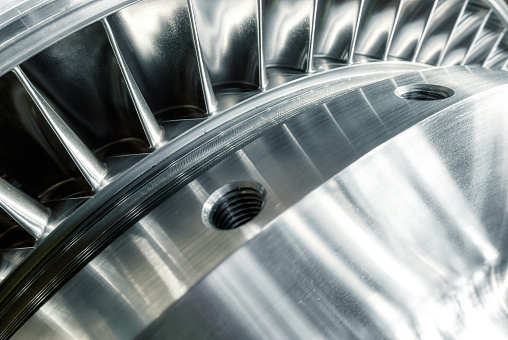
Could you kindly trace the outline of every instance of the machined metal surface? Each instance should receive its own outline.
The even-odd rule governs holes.
[[[504,227],[504,94],[508,78],[508,6],[500,0],[281,0],[167,0],[118,1],[60,0],[7,1],[0,4],[0,207],[0,337],[81,338],[424,338],[476,338],[484,327],[491,338],[502,338],[506,332]]]
[[[497,238],[502,229],[492,215],[503,220],[505,214],[495,213],[490,209],[504,210],[503,186],[489,182],[504,177],[483,176],[495,189],[481,195],[471,194],[486,187],[473,173],[481,166],[503,168],[501,147],[503,138],[503,102],[490,100],[506,91],[503,72],[484,82],[481,75],[458,69],[448,69],[445,76],[438,70],[403,75],[360,88],[350,93],[307,107],[291,119],[235,153],[196,179],[145,216],[83,269],[36,313],[16,335],[21,339],[36,334],[50,338],[74,336],[92,338],[107,334],[121,338],[142,337],[234,338],[241,337],[311,337],[402,338],[451,334],[457,338],[471,335],[466,325],[456,330],[442,329],[448,324],[424,319],[429,310],[416,308],[417,302],[426,308],[438,308],[443,295],[452,292],[451,284],[479,284],[477,272],[492,267],[495,272],[502,263],[502,242]],[[259,216],[242,228],[229,231],[213,230],[201,221],[201,208],[211,194],[232,179],[257,181],[267,189],[266,205]],[[452,97],[433,101],[409,101],[396,96],[395,90],[406,84],[420,83],[424,79],[456,90]],[[471,294],[465,304],[483,296]],[[465,221],[477,221],[474,225],[463,227]],[[499,205],[485,204],[493,198]],[[412,309],[423,315],[407,314]],[[436,177],[441,179],[436,183],[427,183]],[[471,86],[461,85],[466,78]],[[456,202],[443,208],[446,201]],[[369,131],[370,140],[362,131]]]

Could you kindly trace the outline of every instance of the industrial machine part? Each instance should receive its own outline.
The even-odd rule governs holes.
[[[508,337],[508,170],[508,32],[508,6],[501,0],[31,0],[4,0],[0,6],[0,328],[0,337],[54,339],[158,338],[305,339],[504,339]]]

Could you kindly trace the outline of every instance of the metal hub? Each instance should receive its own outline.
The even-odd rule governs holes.
[[[506,254],[506,106],[508,46],[506,5],[500,1],[320,1],[147,0],[135,1],[13,2],[0,5],[0,129],[0,205],[6,213],[1,216],[0,311],[1,336],[19,338],[331,338],[460,338],[503,338],[508,332]]]

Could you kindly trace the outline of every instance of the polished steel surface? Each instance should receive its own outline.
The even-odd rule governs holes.
[[[0,205],[12,218],[35,238],[37,239],[42,236],[49,221],[50,214],[49,209],[45,207],[37,201],[32,198],[15,187],[4,179],[0,177]]]
[[[441,149],[424,164],[448,196],[426,192],[417,201],[414,195],[399,199],[421,211],[429,211],[422,229],[454,231],[453,219],[463,222],[475,213],[458,218],[462,193],[472,194],[474,188],[462,187],[469,175],[464,166],[470,158],[484,160],[491,147],[473,139],[473,146],[463,144],[472,128],[466,116],[476,121],[499,115],[508,61],[508,7],[502,0],[140,0],[11,0],[0,3],[0,185],[0,254],[0,337],[13,334],[78,337],[131,337],[138,334],[167,336],[156,317],[180,312],[179,299],[195,299],[194,292],[237,255],[266,236],[276,245],[270,230],[284,230],[286,214],[312,215],[297,209],[330,196],[329,177],[352,193],[333,202],[342,209],[354,209],[370,216],[369,227],[388,233],[391,238],[372,242],[398,261],[411,261],[410,268],[432,292],[417,296],[431,305],[457,316],[456,305],[440,298],[457,293],[472,312],[458,316],[464,327],[422,316],[420,305],[408,305],[402,289],[371,267],[361,278],[385,293],[383,305],[400,310],[391,314],[360,297],[360,310],[328,310],[348,324],[347,331],[332,322],[292,315],[290,320],[304,320],[299,333],[293,321],[279,331],[277,321],[260,334],[250,324],[200,328],[205,334],[243,335],[292,338],[314,336],[321,321],[324,338],[338,333],[348,337],[401,338],[441,336],[447,338],[475,337],[475,321],[483,307],[472,296],[498,309],[501,291],[472,272],[480,272],[500,281],[506,271],[501,260],[482,255],[471,260],[468,242],[460,233],[442,240],[438,248],[450,247],[445,261],[433,256],[433,247],[426,256],[445,269],[464,262],[453,278],[472,284],[475,295],[462,290],[456,282],[426,280],[426,267],[391,246],[399,227],[419,220],[398,210],[386,217],[398,205],[378,198],[382,192],[434,185],[400,161],[404,152],[425,156],[424,140]],[[202,206],[220,188],[251,180],[266,189],[268,201],[259,215],[241,229],[215,231],[211,224],[203,231]],[[350,250],[328,238],[337,261],[347,262]],[[501,218],[495,203],[466,202]],[[439,116],[442,123],[422,136],[414,133]],[[443,182],[445,167],[459,183],[455,192]],[[387,183],[371,189],[365,168]],[[423,231],[417,227],[413,251],[436,243],[417,239]],[[312,263],[320,259],[291,258],[309,265],[307,281],[313,274]],[[254,212],[238,208],[240,198],[230,208],[251,218]],[[404,140],[403,152],[395,152],[391,146],[398,139]],[[280,268],[280,260],[262,264],[266,270]],[[256,319],[279,318],[276,308]],[[398,317],[409,322],[399,330],[392,321]],[[466,235],[485,223],[468,224]],[[267,303],[276,306],[275,293],[268,293]],[[482,242],[498,249],[488,234]],[[459,255],[456,244],[467,248],[467,255]],[[319,233],[328,227],[317,222],[315,231]],[[379,158],[386,159],[390,168],[380,167]],[[314,309],[305,307],[299,313],[306,316]],[[184,316],[179,325],[193,327]],[[369,190],[353,186],[365,182]],[[502,125],[492,135],[502,135]]]
[[[20,67],[37,90],[66,123],[90,149],[104,155],[141,152],[147,146],[147,142],[119,66],[101,23],[96,23],[65,38],[23,63]]]
[[[402,1],[400,7],[400,12],[388,53],[388,58],[407,60],[411,60],[418,52],[419,44],[423,42],[425,37],[424,33],[428,23],[438,2],[437,0],[433,1]]]
[[[224,88],[257,89],[260,85],[259,77],[260,69],[260,56],[258,42],[258,0],[192,0],[202,51],[211,82],[214,88]]]
[[[332,62],[338,62],[347,63],[349,59],[358,15],[362,1],[343,1],[330,0],[326,1],[318,1],[317,17],[314,46],[314,57],[327,59],[331,59]]]
[[[270,223],[261,234],[231,256],[140,334],[139,338],[164,338],[168,336],[193,339],[201,338],[244,339],[274,338],[431,339],[505,339],[508,332],[508,313],[506,309],[506,256],[507,227],[506,222],[507,182],[506,131],[508,121],[504,111],[505,86],[495,90],[497,100],[485,101],[480,94],[471,102],[461,103],[418,124],[372,151],[309,194]]]
[[[9,250],[5,250],[1,252],[0,271],[0,279],[2,280],[18,265],[31,253],[32,249],[27,248],[18,249],[14,248]]]
[[[487,60],[490,53],[497,45],[499,40],[504,34],[504,26],[499,18],[497,14],[493,13],[489,16],[488,20],[477,38],[475,44],[469,49],[466,57],[463,61],[463,64],[482,65]]]
[[[469,3],[465,9],[460,22],[453,33],[452,41],[446,48],[451,52],[447,53],[443,53],[443,57],[437,64],[445,66],[461,64],[467,54],[468,47],[473,45],[475,39],[483,29],[492,12],[486,8]]]
[[[107,173],[106,167],[80,139],[74,132],[46,101],[44,98],[37,90],[19,67],[15,67],[13,71],[39,109],[43,116],[59,139],[69,154],[84,177],[93,189],[98,189]]]
[[[475,323],[454,326],[433,316],[434,311],[458,313],[454,301],[443,303],[443,297],[461,293],[459,303],[473,303],[484,295],[467,294],[468,284],[483,285],[486,298],[492,285],[475,274],[493,265],[492,273],[503,271],[501,225],[505,204],[503,179],[504,103],[502,95],[507,89],[505,74],[477,68],[471,71],[455,68],[408,73],[303,107],[298,114],[235,153],[199,177],[151,211],[92,261],[52,297],[18,332],[14,338],[27,338],[36,334],[41,338],[166,338],[170,336],[181,338],[307,338],[311,337],[392,338],[431,338],[437,334],[452,335],[457,338],[473,336]],[[201,210],[208,197],[232,179],[257,181],[267,190],[266,205],[253,221],[240,228],[228,231],[211,229],[202,222]],[[395,89],[423,81],[439,84],[455,90],[449,98],[432,101],[405,100],[396,96]]]
[[[200,68],[200,57],[195,50],[193,26],[189,12],[189,6],[186,0],[169,1],[157,0],[150,0],[141,2],[126,8],[110,16],[108,20],[120,50],[140,90],[152,112],[162,121],[174,118],[181,118],[191,114],[202,117],[207,111],[204,90],[201,83],[202,74],[196,69]]]
[[[389,49],[389,42],[392,38],[392,29],[396,20],[401,1],[399,0],[378,1],[374,0],[365,0],[359,21],[356,45],[353,54],[360,55],[359,61],[363,58],[383,59],[386,50]]]
[[[484,62],[483,66],[487,68],[502,68],[508,59],[508,53],[505,51],[508,46],[508,35],[505,30],[499,36],[497,40],[490,53],[489,58]]]
[[[431,64],[437,64],[442,53],[456,24],[459,22],[461,14],[468,2],[464,0],[438,0],[438,2],[430,20],[427,24],[425,38],[422,43],[415,60],[421,62]]]
[[[142,94],[129,69],[118,46],[116,39],[106,18],[104,18],[102,22],[109,40],[114,52],[118,63],[120,67],[133,102],[144,130],[146,136],[151,147],[157,146],[162,140],[164,133],[163,129],[160,127]]]
[[[263,45],[266,62],[266,67],[279,67],[305,71],[308,66],[308,58],[310,35],[311,30],[310,25],[312,21],[313,11],[313,0],[262,0],[263,6]]]

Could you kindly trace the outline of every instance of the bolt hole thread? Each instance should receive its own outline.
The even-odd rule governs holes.
[[[202,214],[204,223],[210,227],[221,230],[229,230],[237,228],[249,222],[257,216],[264,207],[266,191],[258,182],[234,182],[228,184],[214,192],[204,204]]]
[[[417,84],[413,85],[405,86],[397,88],[394,92],[398,97],[408,100],[421,101],[427,101],[440,100],[448,98],[454,95],[454,91],[452,89],[442,86],[438,85],[426,84]]]

